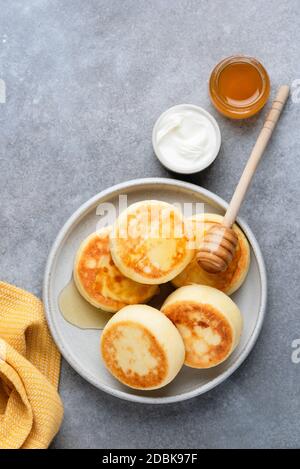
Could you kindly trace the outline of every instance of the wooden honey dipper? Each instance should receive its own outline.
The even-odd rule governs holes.
[[[253,177],[259,162],[269,141],[273,131],[279,119],[282,110],[287,100],[289,93],[289,87],[283,84],[278,90],[277,94],[261,131],[254,146],[231,200],[221,225],[213,225],[207,232],[197,255],[197,261],[202,268],[208,272],[213,273],[221,272],[226,270],[234,255],[238,240],[237,236],[232,227]]]

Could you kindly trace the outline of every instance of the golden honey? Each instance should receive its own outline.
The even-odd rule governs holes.
[[[219,112],[228,117],[235,119],[241,119],[249,117],[260,111],[265,104],[269,96],[270,90],[270,82],[269,77],[263,65],[254,58],[243,56],[232,56],[221,61],[213,70],[210,77],[209,86],[209,92],[213,104]]]
[[[65,320],[78,327],[84,329],[103,329],[108,321],[112,316],[113,314],[102,310],[90,304],[82,297],[77,288],[73,279],[67,284],[60,293],[58,301],[59,308]]]

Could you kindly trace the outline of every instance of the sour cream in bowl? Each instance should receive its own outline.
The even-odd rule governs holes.
[[[153,129],[152,141],[155,154],[163,165],[174,172],[185,174],[190,174],[198,172],[209,166],[214,160],[219,152],[221,141],[221,136],[219,127],[216,121],[212,115],[202,108],[195,105],[182,104],[170,108],[161,115],[156,122]]]

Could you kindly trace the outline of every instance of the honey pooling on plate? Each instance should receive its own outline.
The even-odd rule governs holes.
[[[211,75],[209,85],[209,90],[211,99],[217,110],[226,116],[235,119],[240,119],[250,117],[259,111],[265,104],[269,96],[270,88],[270,81],[267,72],[260,62],[253,58],[240,56],[226,58],[218,64],[214,69]]]

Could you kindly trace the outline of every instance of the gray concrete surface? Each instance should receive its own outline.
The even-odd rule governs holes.
[[[211,106],[207,93],[207,81],[211,69],[222,57],[237,53],[254,55],[266,65],[272,81],[272,95],[279,84],[300,78],[299,58],[300,36],[300,6],[297,0],[272,1],[128,0],[0,0],[0,78],[7,83],[7,104],[0,104],[0,278],[40,295],[47,253],[59,229],[72,212],[92,195],[116,183],[137,177],[158,176],[177,177],[165,170],[154,157],[151,145],[152,126],[159,114],[171,105],[186,102],[202,105],[218,119],[223,139],[222,149],[215,163],[203,173],[186,179],[208,188],[228,200],[258,132],[266,111],[247,122],[233,122],[221,117]],[[144,406],[120,401],[92,388],[63,361],[60,390],[65,407],[65,418],[60,432],[52,444],[52,448],[117,448],[296,447],[300,445],[299,427],[300,415],[299,394],[300,366],[291,362],[292,341],[300,337],[299,249],[300,143],[299,121],[300,105],[290,100],[241,212],[259,239],[266,261],[269,281],[269,299],[267,316],[263,331],[255,349],[247,361],[227,382],[208,394],[183,403],[164,407]]]

